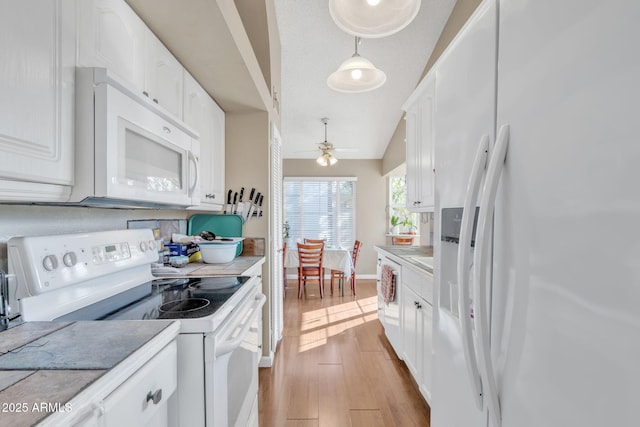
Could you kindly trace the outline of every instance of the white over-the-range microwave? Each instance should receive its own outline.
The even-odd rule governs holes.
[[[130,87],[103,68],[76,68],[76,95],[75,178],[69,202],[86,206],[111,207],[149,207],[182,208],[199,204],[199,143],[197,133],[150,100],[139,95]]]

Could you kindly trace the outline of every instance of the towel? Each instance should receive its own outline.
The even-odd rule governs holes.
[[[384,300],[387,305],[391,302],[395,300],[396,280],[396,276],[393,270],[388,265],[384,265],[382,269],[382,277],[381,290]]]

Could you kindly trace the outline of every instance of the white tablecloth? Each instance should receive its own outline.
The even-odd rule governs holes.
[[[344,272],[345,276],[350,276],[353,269],[352,259],[349,250],[340,248],[325,248],[323,258],[323,268],[328,269],[336,270]],[[284,265],[287,268],[297,268],[299,264],[298,254],[296,245],[291,248],[287,247],[285,254]]]

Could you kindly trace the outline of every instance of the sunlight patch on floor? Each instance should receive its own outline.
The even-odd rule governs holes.
[[[301,329],[301,334],[299,338],[299,353],[304,352],[321,346],[326,344],[329,338],[343,333],[348,330],[377,319],[377,297],[373,296],[359,300],[346,302],[328,307],[309,311],[302,314]]]

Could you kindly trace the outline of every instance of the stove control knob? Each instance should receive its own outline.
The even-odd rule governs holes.
[[[156,242],[153,240],[149,240],[148,243],[149,250],[153,251],[157,250]]]
[[[141,241],[139,245],[142,252],[146,252],[148,249],[148,243],[145,241]]]
[[[77,257],[75,253],[73,252],[68,252],[63,255],[63,263],[68,267],[73,267],[77,262]]]
[[[51,271],[55,270],[58,266],[58,261],[56,256],[54,255],[48,255],[44,257],[43,262],[43,266],[47,271]]]

